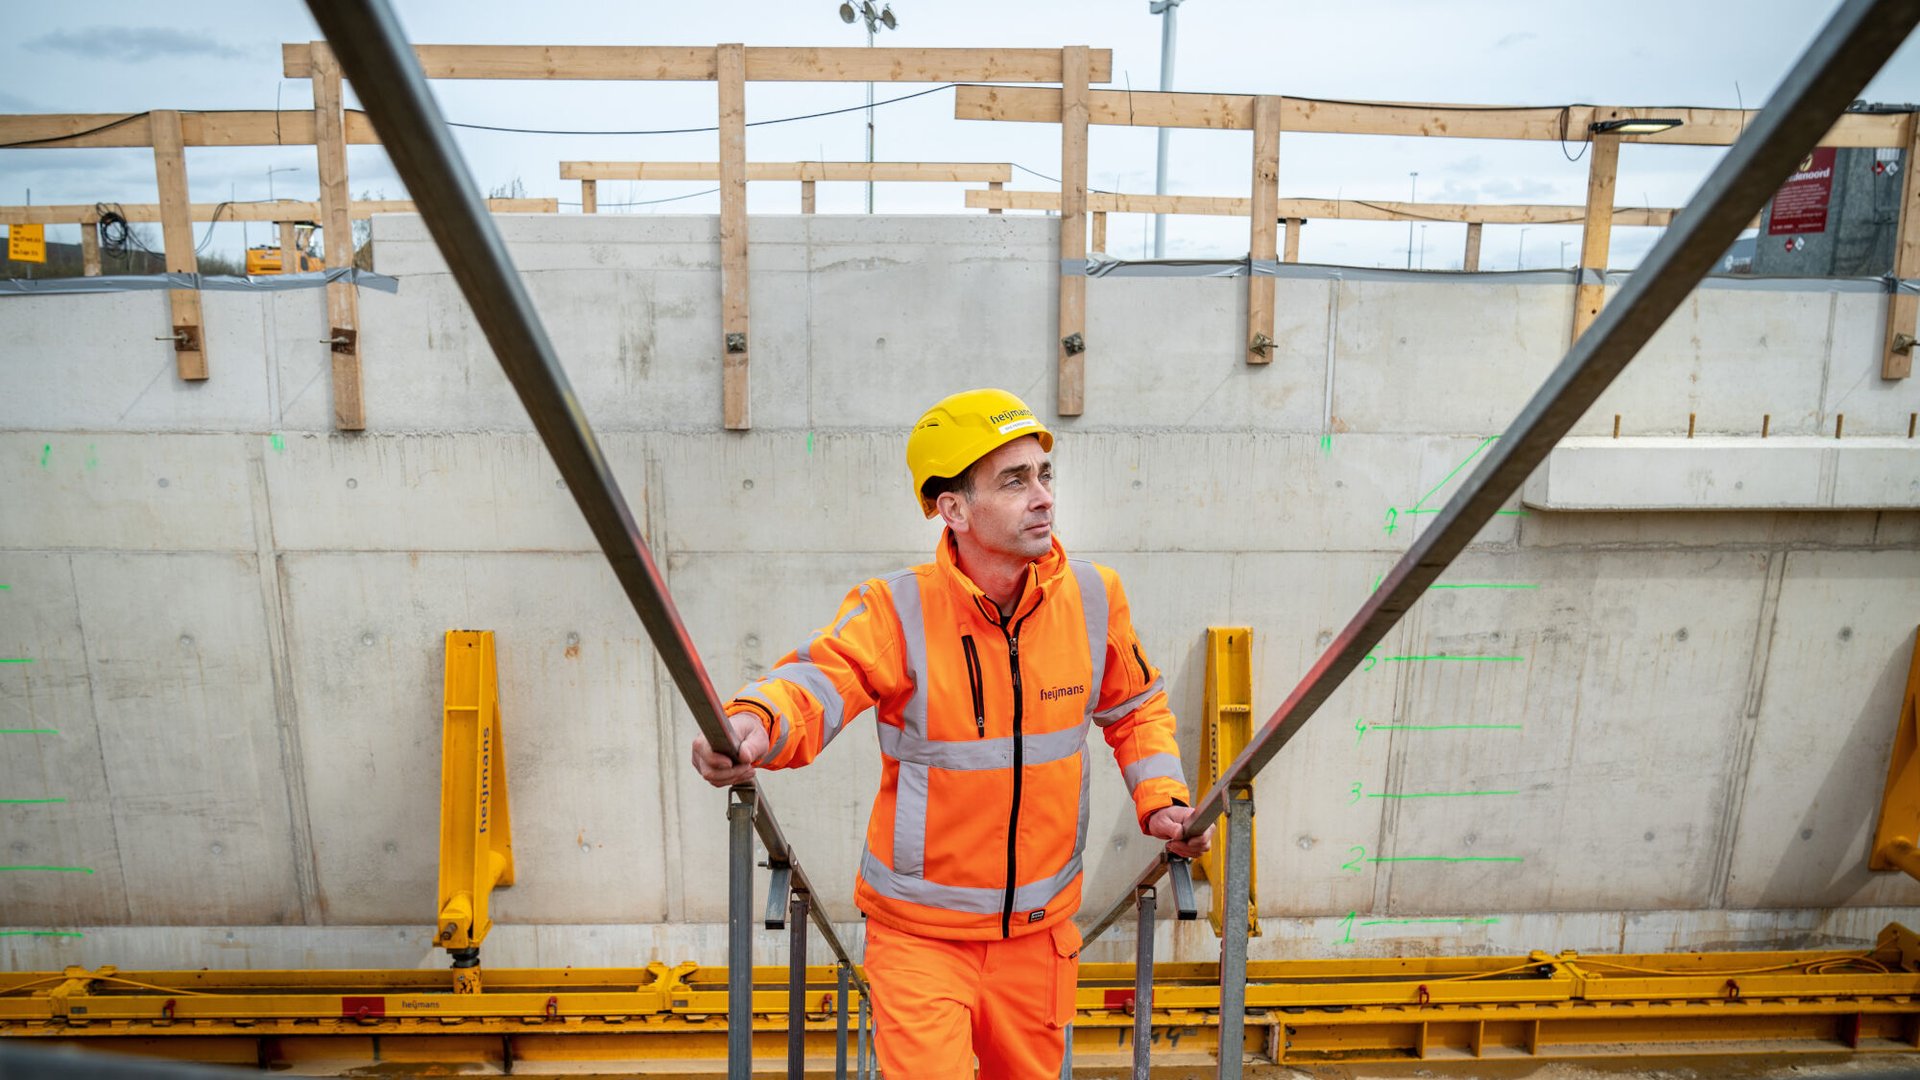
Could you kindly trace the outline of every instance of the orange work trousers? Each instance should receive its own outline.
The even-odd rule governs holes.
[[[925,937],[868,920],[864,969],[873,991],[876,1050],[883,1074],[891,1080],[972,1080],[977,1057],[980,1080],[1055,1080],[1062,1064],[1065,1028],[1073,1020],[1081,935],[1070,919],[1063,919],[1047,930],[1005,940],[953,940]]]

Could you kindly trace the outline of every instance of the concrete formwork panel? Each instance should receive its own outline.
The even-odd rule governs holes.
[[[499,681],[519,884],[497,895],[496,918],[548,921],[574,911],[610,921],[664,920],[662,837],[658,821],[653,667],[639,622],[598,554],[360,554],[290,554],[282,557],[289,645],[321,908],[328,923],[412,923],[432,918],[437,861],[444,631],[451,629],[493,629],[500,662]]]
[[[0,432],[0,504],[10,509],[0,516],[0,548],[27,549],[91,548],[152,551],[254,550],[250,481],[246,461],[246,437],[232,435],[150,436],[105,432],[96,433]]]
[[[113,815],[130,921],[147,924],[286,923],[301,920],[270,661],[257,565],[252,554],[186,553],[73,555],[73,568],[100,749]]]
[[[1821,907],[1844,904],[1920,904],[1920,884],[1897,872],[1877,873],[1867,870],[1867,857],[1884,787],[1887,763],[1920,615],[1920,550],[1874,552],[1787,552],[1777,614],[1769,628],[1770,644],[1727,895],[1730,907]]]

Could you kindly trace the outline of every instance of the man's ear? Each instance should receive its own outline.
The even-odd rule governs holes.
[[[936,498],[936,508],[945,524],[956,533],[966,533],[969,529],[966,500],[958,493],[948,490]]]

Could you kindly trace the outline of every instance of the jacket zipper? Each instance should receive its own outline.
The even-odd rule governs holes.
[[[1142,679],[1143,684],[1150,683],[1151,679],[1147,664],[1136,642],[1132,646],[1133,653],[1141,671]]]
[[[962,643],[968,670],[968,674],[975,720],[978,737],[984,738],[984,709],[982,673],[976,647],[972,635],[963,635]]]
[[[1012,724],[1013,746],[1012,760],[1013,786],[1007,845],[1007,878],[1003,907],[1002,927],[1003,939],[1010,936],[1011,915],[1014,907],[1017,876],[1017,832],[1021,806],[1023,774],[1023,744],[1022,740],[1023,700],[1018,649],[1018,633],[1025,621],[1025,616],[1009,629],[1002,625],[1008,643],[1013,703]]]

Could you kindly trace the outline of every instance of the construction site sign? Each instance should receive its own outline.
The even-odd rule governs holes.
[[[1802,160],[1797,170],[1785,182],[1774,197],[1768,228],[1768,236],[1825,232],[1836,154],[1835,147],[1818,147]]]
[[[42,263],[47,262],[44,234],[44,225],[38,224],[27,225],[15,224],[8,227],[8,258],[12,261]]]

